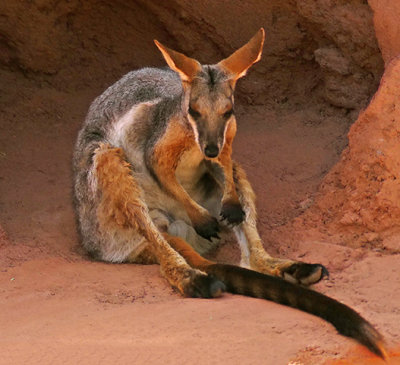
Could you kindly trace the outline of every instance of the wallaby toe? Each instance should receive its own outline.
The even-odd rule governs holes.
[[[294,263],[294,264],[284,269],[282,273],[283,278],[287,281],[308,286],[317,283],[325,277],[329,277],[329,273],[325,266],[318,264],[298,263]]]

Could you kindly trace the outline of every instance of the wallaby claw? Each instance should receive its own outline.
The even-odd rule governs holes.
[[[184,289],[184,294],[186,297],[201,298],[213,298],[220,297],[226,289],[225,284],[211,275],[203,274],[195,274]]]
[[[213,238],[219,239],[220,238],[218,234],[218,233],[220,229],[218,220],[214,217],[210,216],[200,224],[196,225],[195,223],[194,228],[199,235],[211,241],[212,237]]]
[[[245,214],[240,204],[238,203],[225,202],[222,206],[220,215],[223,220],[226,220],[228,225],[230,225],[234,226],[239,224],[242,223],[245,217]]]

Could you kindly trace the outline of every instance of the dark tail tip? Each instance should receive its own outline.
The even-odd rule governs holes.
[[[226,291],[226,287],[224,283],[218,280],[216,280],[211,284],[210,289],[211,297],[215,298],[219,297]]]
[[[386,361],[388,358],[387,353],[385,348],[383,339],[380,333],[371,325],[366,321],[361,324],[360,332],[360,336],[355,336],[357,340],[368,348],[372,352]]]

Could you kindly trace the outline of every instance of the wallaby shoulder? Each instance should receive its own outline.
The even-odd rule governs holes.
[[[143,68],[128,73],[107,89],[97,98],[93,102],[90,107],[86,120],[90,122],[94,120],[101,119],[119,118],[135,105],[140,103],[153,101],[157,99],[163,100],[174,99],[179,99],[183,93],[181,81],[177,73],[169,69],[153,68]]]
[[[106,90],[92,102],[77,141],[76,151],[77,155],[101,141],[115,143],[110,138],[116,125],[127,114],[137,109],[136,119],[140,119],[138,125],[134,127],[137,129],[136,137],[143,143],[149,138],[153,139],[163,130],[171,115],[179,112],[183,90],[181,81],[177,73],[167,68],[143,68],[128,73]],[[149,110],[140,112],[140,106]]]

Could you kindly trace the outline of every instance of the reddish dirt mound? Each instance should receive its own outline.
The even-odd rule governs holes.
[[[400,92],[400,59],[394,59],[388,66],[382,79],[380,87],[366,110],[361,113],[358,119],[352,126],[348,135],[349,145],[342,154],[340,162],[331,170],[321,186],[320,195],[317,199],[315,204],[298,222],[306,227],[315,226],[326,232],[335,232],[338,239],[350,246],[360,245],[395,253],[400,253],[400,122],[400,109],[398,103]]]
[[[321,364],[342,359],[351,363],[374,363],[354,342],[337,335],[331,326],[312,316],[262,300],[227,295],[217,300],[183,299],[163,281],[156,266],[111,265],[89,261],[79,247],[71,199],[71,155],[76,134],[94,97],[131,68],[164,65],[152,41],[153,37],[204,62],[216,62],[245,42],[260,26],[265,26],[267,37],[263,59],[238,86],[238,132],[234,156],[244,166],[258,195],[259,229],[270,254],[326,264],[332,276],[315,288],[348,304],[376,325],[385,337],[392,355],[391,364],[399,363],[400,321],[399,240],[399,109],[398,102],[400,74],[398,23],[400,9],[395,0],[372,1],[350,0],[308,0],[227,2],[174,0],[168,2],[75,0],[66,2],[39,0],[0,3],[0,167],[0,324],[0,364],[123,363],[217,364],[228,361],[233,364]],[[215,253],[215,257],[238,261],[238,250],[232,241]],[[386,71],[379,90],[366,110],[362,112],[379,85],[385,63]]]

